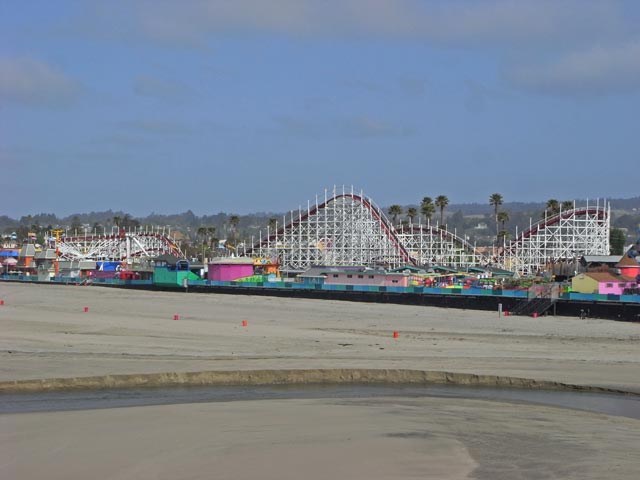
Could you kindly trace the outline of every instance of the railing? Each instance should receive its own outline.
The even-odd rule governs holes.
[[[555,303],[555,299],[548,298],[544,297],[539,297],[526,301],[528,302],[522,302],[513,309],[509,314],[516,315],[542,315],[546,313],[553,305]]]

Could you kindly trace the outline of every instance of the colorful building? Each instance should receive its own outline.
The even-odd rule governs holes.
[[[3,274],[10,273],[8,272],[13,271],[15,266],[18,262],[19,250],[15,248],[0,248],[0,264],[2,268],[0,271]]]
[[[607,272],[587,272],[576,275],[572,280],[572,291],[577,293],[602,294],[612,294],[619,295],[623,294],[625,290],[637,288],[637,282],[634,278],[623,275],[617,275]]]
[[[254,263],[254,274],[259,275],[273,275],[280,276],[279,265],[277,261],[273,261],[267,258],[259,257],[253,259]]]
[[[214,281],[233,281],[237,279],[254,275],[254,260],[251,258],[240,257],[236,258],[221,258],[212,260],[208,265],[208,279]]]
[[[197,280],[201,278],[191,271],[189,262],[185,259],[181,259],[167,254],[154,259],[153,281],[154,285],[165,287],[182,287],[186,286],[188,280]]]

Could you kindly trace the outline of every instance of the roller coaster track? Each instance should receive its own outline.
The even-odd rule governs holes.
[[[393,267],[415,262],[399,237],[397,231],[382,211],[371,199],[352,192],[337,194],[321,203],[316,202],[313,207],[309,206],[306,212],[298,211],[297,219],[291,211],[289,222],[272,232],[268,231],[266,237],[262,238],[248,250],[246,254],[272,257],[277,256],[281,264],[292,270],[303,270],[314,264],[326,264],[347,266],[360,265]]]
[[[522,233],[506,247],[502,247],[505,249],[512,249],[518,244],[535,235],[540,231],[552,226],[559,224],[563,220],[570,219],[576,217],[582,217],[595,216],[600,220],[606,220],[607,213],[604,209],[598,208],[577,208],[566,212],[557,214],[545,219],[541,220],[527,230]]]
[[[314,265],[361,266],[393,268],[406,265],[426,266],[443,265],[461,269],[473,265],[491,264],[523,274],[535,273],[550,263],[577,258],[583,255],[604,255],[609,253],[610,207],[605,204],[569,210],[543,219],[516,236],[512,242],[506,243],[490,258],[480,253],[465,239],[445,229],[431,225],[411,224],[396,228],[371,198],[352,192],[333,193],[330,198],[325,190],[324,202],[308,203],[306,210],[291,211],[275,229],[268,228],[266,234],[244,252],[248,255],[277,259],[284,270],[302,271]],[[62,259],[119,260],[156,256],[162,254],[181,256],[180,249],[173,240],[163,234],[155,232],[122,232],[117,235],[63,237],[57,244]]]
[[[178,246],[172,239],[160,233],[132,232],[123,232],[116,235],[97,235],[62,237],[57,244],[60,259],[85,260],[106,260],[121,261],[134,258],[153,257],[164,254],[168,254],[180,257],[182,255]]]
[[[281,226],[271,230],[247,251],[248,255],[276,258],[286,270],[303,270],[313,265],[351,266],[355,265],[395,267],[403,265],[445,265],[457,268],[488,264],[513,270],[523,274],[533,273],[549,263],[588,254],[608,254],[609,206],[601,206],[572,209],[546,218],[535,224],[497,251],[492,258],[482,254],[466,240],[447,230],[431,225],[412,224],[395,227],[373,201],[361,193],[335,193],[328,199],[325,191],[325,200],[308,206],[306,212],[301,209],[285,218]]]
[[[542,269],[547,265],[559,262],[574,260],[583,255],[609,255],[610,208],[608,204],[599,205],[575,208],[544,218],[520,234],[512,241],[501,248],[496,259],[503,267],[524,274],[532,274]]]
[[[437,264],[455,267],[465,267],[470,265],[487,263],[488,258],[477,251],[475,247],[465,239],[460,237],[455,233],[430,224],[410,224],[408,225],[401,225],[398,235],[410,252],[415,264],[422,265],[430,265]]]

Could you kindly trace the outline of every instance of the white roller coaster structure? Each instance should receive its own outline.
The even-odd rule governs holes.
[[[409,264],[420,266],[442,265],[460,269],[475,265],[493,265],[526,275],[535,273],[554,263],[575,259],[583,255],[607,255],[609,251],[610,207],[606,202],[578,207],[549,216],[536,223],[531,222],[529,228],[489,255],[481,252],[454,232],[432,225],[412,224],[397,229],[378,206],[361,192],[334,190],[330,196],[326,190],[323,201],[308,202],[306,210],[300,208],[284,217],[280,226],[270,229],[248,248],[244,248],[244,255],[275,258],[284,270],[302,271],[314,265],[363,266],[393,268]],[[110,260],[126,260],[138,257],[151,257],[167,253],[176,256],[182,256],[178,244],[162,232],[122,231],[114,235],[98,235],[63,237],[58,243],[59,257],[65,259]]]
[[[324,199],[321,203],[317,197],[313,205],[309,202],[305,211],[301,208],[283,219],[282,226],[267,230],[253,246],[244,252],[248,255],[276,258],[284,270],[301,271],[313,265],[360,266],[381,266],[393,268],[409,264],[420,266],[444,265],[456,268],[491,264],[526,275],[536,273],[549,264],[565,260],[574,260],[583,255],[607,255],[609,251],[610,207],[606,203],[573,208],[531,224],[530,228],[489,255],[481,253],[472,245],[455,234],[433,225],[412,224],[396,229],[378,206],[361,192],[338,192],[334,191],[330,197],[326,190]]]
[[[560,211],[557,215],[549,216],[545,215],[544,219],[535,224],[531,223],[528,229],[520,234],[516,233],[516,239],[502,247],[498,258],[504,268],[525,274],[532,274],[542,269],[547,265],[578,258],[584,255],[608,255],[610,247],[609,239],[610,229],[610,206],[606,201],[601,205],[598,200],[595,205],[587,205],[583,207],[576,207],[575,202],[572,209],[565,211]]]
[[[181,257],[182,253],[174,240],[162,233],[136,231],[128,232],[122,231],[113,235],[92,235],[61,237],[57,243],[59,258],[77,260],[109,260],[122,261],[136,258],[153,257],[165,254]]]

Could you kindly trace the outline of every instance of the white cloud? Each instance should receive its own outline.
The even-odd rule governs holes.
[[[618,1],[585,0],[489,0],[491,1],[454,2],[440,3],[428,13],[426,24],[423,23],[423,33],[428,38],[458,44],[492,43],[507,46],[509,42],[524,44],[544,44],[561,40],[566,44],[576,41],[592,40],[601,36],[615,36],[623,30],[625,21],[620,12],[620,5]]]
[[[615,60],[603,58],[627,48],[626,59],[632,54],[632,47],[614,47],[631,43],[638,30],[638,6],[635,0],[305,0],[192,0],[185,2],[170,0],[114,0],[118,7],[105,7],[102,1],[84,9],[84,15],[75,19],[76,31],[89,32],[96,38],[133,42],[150,42],[162,46],[207,48],[222,37],[255,38],[261,35],[276,35],[317,40],[409,40],[437,47],[474,49],[491,53],[498,67],[514,85],[531,90],[570,93],[576,88],[584,93],[635,89],[635,74]],[[184,87],[159,79],[143,77],[137,80],[135,90],[141,95],[176,98],[184,94]],[[562,57],[556,62],[540,66],[536,60],[552,54]],[[417,84],[407,89],[421,94],[426,86]]]
[[[595,95],[640,90],[640,40],[613,47],[598,46],[584,51],[567,54],[552,62],[543,64],[512,67],[507,73],[507,78],[513,85],[527,90],[553,94],[586,95]]]
[[[72,102],[81,91],[80,85],[57,68],[39,60],[28,58],[0,58],[0,99],[13,103],[32,106],[58,107],[65,106]]]

